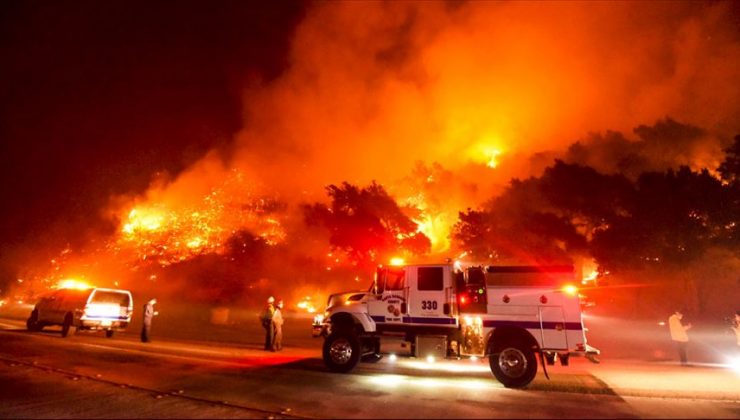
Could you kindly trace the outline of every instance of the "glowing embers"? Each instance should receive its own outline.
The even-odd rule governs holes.
[[[131,235],[138,231],[154,231],[159,229],[162,225],[164,221],[164,216],[160,213],[149,209],[145,210],[135,208],[129,212],[127,222],[123,225],[122,230],[125,234]]]
[[[143,263],[154,263],[164,266],[187,260],[195,256],[209,254],[224,254],[237,255],[250,253],[256,239],[270,245],[275,245],[284,241],[286,235],[280,219],[284,212],[284,205],[274,198],[254,195],[255,186],[244,179],[238,171],[234,171],[228,178],[201,197],[163,197],[125,209],[118,237],[110,247],[117,255],[130,254],[130,259]]]

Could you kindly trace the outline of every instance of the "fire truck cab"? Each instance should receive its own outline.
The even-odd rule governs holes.
[[[481,266],[464,268],[450,263],[378,267],[371,290],[330,295],[325,313],[314,318],[314,336],[324,336],[323,359],[330,370],[348,373],[365,356],[379,355],[381,351],[381,337],[389,335],[404,335],[414,357],[488,357],[493,375],[506,387],[518,388],[528,385],[536,375],[539,354],[543,368],[558,359],[566,366],[571,355],[585,356],[594,361],[599,351],[587,345],[578,291],[572,284],[574,275],[573,266]]]

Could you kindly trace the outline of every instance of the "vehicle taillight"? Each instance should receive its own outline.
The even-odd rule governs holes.
[[[461,294],[459,297],[459,302],[461,306],[466,305],[468,302],[468,298],[466,294]]]

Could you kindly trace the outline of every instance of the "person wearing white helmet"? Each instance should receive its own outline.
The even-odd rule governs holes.
[[[273,296],[270,296],[267,300],[267,304],[261,315],[261,319],[262,325],[266,330],[265,335],[265,350],[272,350],[272,343],[274,332],[273,322],[272,319],[275,312],[275,305],[274,307],[275,300]]]
[[[273,330],[272,351],[278,351],[282,350],[282,328],[284,321],[282,314],[283,300],[279,300],[277,303],[276,308],[273,314],[272,320],[273,326]]]

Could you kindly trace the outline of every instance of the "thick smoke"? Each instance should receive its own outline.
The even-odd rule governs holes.
[[[450,10],[441,4],[393,3],[357,3],[321,4],[311,11],[298,29],[291,53],[289,71],[279,81],[247,93],[245,128],[238,140],[237,165],[259,168],[266,178],[293,191],[316,191],[328,183],[341,181],[393,183],[410,172],[416,161],[437,162],[454,172],[471,163],[487,163],[496,152],[502,162],[545,150],[562,149],[586,133],[608,129],[626,132],[637,126],[669,117],[729,138],[738,128],[736,117],[740,99],[732,87],[740,81],[738,32],[731,20],[732,4],[619,3],[615,4],[469,3]],[[674,128],[668,123],[635,131],[645,141],[660,138],[683,142],[686,136],[661,135]],[[503,166],[486,178],[504,180],[524,169],[519,165]],[[684,150],[694,156],[701,152],[703,162],[720,160],[716,143],[709,151]],[[676,145],[655,142],[657,154]],[[707,133],[688,133],[689,140]],[[287,167],[294,176],[283,177]]]
[[[675,156],[679,162],[691,160],[706,165],[721,161],[721,147],[716,141],[707,148],[682,146],[696,138],[729,138],[740,129],[736,116],[740,108],[740,97],[731,87],[740,84],[740,37],[732,19],[735,6],[730,3],[595,3],[469,3],[450,8],[443,3],[317,3],[297,29],[289,57],[290,67],[282,77],[268,83],[250,82],[244,94],[245,121],[231,157],[223,161],[223,173],[236,166],[276,191],[296,201],[318,197],[326,184],[346,181],[365,185],[372,180],[394,185],[410,174],[418,161],[441,164],[443,168],[464,174],[471,164],[482,166],[496,158],[500,165],[483,176],[471,170],[471,180],[486,192],[491,187],[532,170],[527,157],[543,151],[562,150],[586,133],[608,129],[623,132],[669,116],[686,125],[679,126],[667,119],[653,127],[639,127],[635,131],[656,156],[678,147],[687,156]],[[219,174],[211,169],[221,164],[200,164],[207,174],[191,170],[184,175],[188,180],[173,183],[176,202],[189,195],[188,191]],[[588,139],[607,148],[614,144],[613,132]],[[690,130],[677,136],[670,130]],[[217,155],[209,155],[206,160],[223,159]]]

